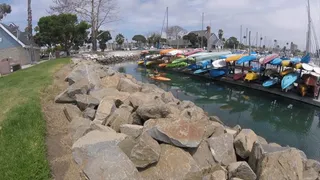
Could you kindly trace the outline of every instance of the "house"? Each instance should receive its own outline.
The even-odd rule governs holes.
[[[40,49],[37,45],[33,43],[33,48],[32,52],[31,49],[30,45],[31,45],[29,38],[28,40],[27,32],[22,32],[20,31],[18,26],[17,26],[13,23],[6,25],[2,23],[0,23],[0,60],[5,59],[11,59],[16,63],[23,65],[30,64],[31,62],[31,53],[33,52],[35,60],[35,61],[39,61],[40,59]]]

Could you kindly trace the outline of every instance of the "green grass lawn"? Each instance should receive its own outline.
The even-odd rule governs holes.
[[[41,90],[43,90],[53,82],[53,74],[64,65],[70,62],[70,59],[66,58],[64,59],[58,59],[46,62],[27,69],[18,71],[7,76],[0,78],[0,179],[10,180],[11,179],[27,180],[46,179],[50,179],[50,170],[46,155],[46,146],[45,142],[46,128],[46,122],[42,113],[41,108],[40,96]]]

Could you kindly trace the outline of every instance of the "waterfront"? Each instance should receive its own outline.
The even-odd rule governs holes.
[[[238,124],[243,128],[249,128],[254,130],[257,134],[266,138],[268,142],[275,142],[283,146],[288,145],[303,150],[309,158],[320,160],[320,130],[319,115],[320,109],[309,105],[263,92],[233,85],[192,77],[178,73],[170,73],[166,72],[166,77],[173,79],[169,82],[161,82],[152,80],[147,75],[151,71],[142,67],[138,67],[136,63],[115,64],[115,69],[121,72],[133,75],[137,80],[155,84],[167,91],[171,91],[174,95],[181,100],[188,100],[192,101],[209,113],[209,115],[215,115],[221,118],[225,124],[232,127]]]

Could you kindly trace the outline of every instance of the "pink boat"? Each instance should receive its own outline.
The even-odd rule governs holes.
[[[266,56],[263,61],[263,64],[267,64],[268,63],[274,59],[279,57],[279,54],[272,54],[267,56]]]
[[[187,56],[198,53],[204,51],[201,49],[195,49],[195,50],[188,52],[184,53],[185,56]]]

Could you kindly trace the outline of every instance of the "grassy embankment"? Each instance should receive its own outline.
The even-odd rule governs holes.
[[[23,70],[18,71],[7,76],[0,78],[0,175],[1,179],[30,179],[34,180],[39,179],[50,179],[50,170],[46,155],[46,146],[45,142],[46,128],[46,122],[42,113],[41,108],[40,96],[41,92],[53,82],[53,74],[64,65],[70,62],[70,59],[65,58],[63,59],[58,59],[42,63],[33,67]]]

